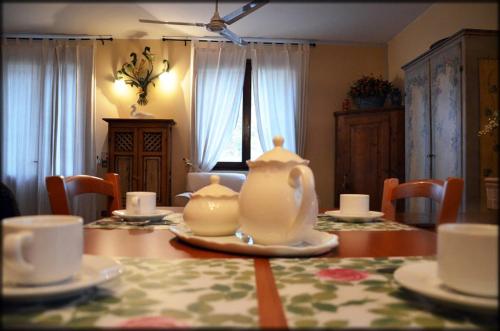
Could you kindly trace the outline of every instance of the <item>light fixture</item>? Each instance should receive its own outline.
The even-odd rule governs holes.
[[[119,79],[115,79],[114,84],[114,89],[121,94],[125,92],[126,88],[126,86],[125,81],[121,78]]]
[[[124,83],[138,88],[138,93],[139,97],[137,101],[138,105],[145,105],[148,103],[147,96],[147,89],[149,84],[152,83],[155,87],[154,80],[169,70],[169,62],[165,58],[163,61],[163,69],[157,74],[153,76],[153,63],[154,55],[150,53],[150,47],[146,46],[142,54],[144,58],[138,61],[137,54],[133,52],[130,54],[131,60],[129,63],[125,63],[120,70],[117,71],[117,79],[122,80],[123,78]]]
[[[170,70],[167,72],[163,72],[159,77],[160,84],[159,82],[159,84],[162,91],[166,92],[170,92],[174,90],[175,90],[176,80],[176,75],[174,70]]]

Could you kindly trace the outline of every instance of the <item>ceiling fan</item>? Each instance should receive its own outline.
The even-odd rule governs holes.
[[[139,19],[140,22],[144,23],[167,24],[205,27],[208,31],[218,33],[233,42],[239,45],[244,45],[248,43],[226,27],[253,12],[269,2],[268,0],[255,0],[248,3],[242,7],[228,14],[221,18],[218,12],[218,1],[216,0],[215,5],[215,11],[209,23],[198,23],[176,22],[172,22],[143,19]]]

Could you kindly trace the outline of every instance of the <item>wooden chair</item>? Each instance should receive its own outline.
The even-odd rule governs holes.
[[[394,221],[396,220],[396,200],[415,197],[426,197],[435,201],[440,205],[437,214],[436,225],[456,222],[459,208],[461,203],[462,194],[464,183],[463,179],[459,178],[450,177],[445,180],[434,179],[414,180],[400,184],[398,178],[387,178],[384,182],[381,211],[384,213],[384,218]]]
[[[121,197],[119,179],[119,175],[115,173],[106,173],[104,179],[92,176],[84,175],[77,175],[64,178],[63,176],[52,176],[46,177],[46,186],[53,214],[63,214],[67,215],[71,213],[69,206],[69,199],[72,199],[74,196],[87,193],[96,193],[108,196],[108,201],[107,208],[109,217],[113,211],[121,208]]]

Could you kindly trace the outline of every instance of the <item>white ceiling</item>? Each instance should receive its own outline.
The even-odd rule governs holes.
[[[197,37],[218,36],[200,27],[190,27],[139,23],[138,18],[168,21],[178,21],[208,23],[214,11],[214,1],[205,1],[196,3],[174,2],[159,2],[147,3],[127,2],[99,3],[95,2],[85,3],[2,3],[2,33],[65,34],[109,35],[117,39],[137,38],[156,39],[163,36],[178,37]],[[346,2],[342,3],[326,2],[288,2],[272,1],[251,14],[228,26],[230,30],[243,37],[282,39],[304,39],[319,42],[350,43],[386,43],[427,9],[433,3],[411,2]],[[219,12],[222,17],[248,2],[221,2],[219,6]]]

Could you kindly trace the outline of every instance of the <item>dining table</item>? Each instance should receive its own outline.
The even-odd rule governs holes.
[[[478,329],[498,326],[498,314],[489,310],[473,309],[432,299],[401,287],[393,278],[394,271],[405,264],[436,260],[437,236],[435,232],[381,219],[376,222],[359,223],[339,222],[325,214],[318,215],[315,229],[337,235],[338,245],[323,254],[311,256],[269,256],[242,254],[201,247],[182,240],[168,227],[182,221],[182,207],[168,207],[173,213],[172,223],[142,226],[101,220],[84,225],[84,255],[114,258],[124,269],[119,277],[70,297],[57,300],[3,303],[2,326],[7,327],[65,327],[120,328],[124,327],[205,328],[224,327],[252,329],[355,328],[375,330],[382,328],[449,328]]]

